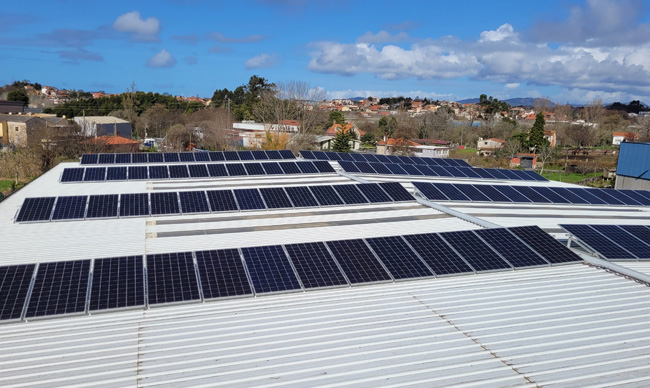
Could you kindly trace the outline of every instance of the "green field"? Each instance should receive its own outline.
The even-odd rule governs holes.
[[[10,188],[11,188],[13,180],[0,180],[0,192],[1,192]]]
[[[595,173],[583,174],[575,173],[553,172],[545,172],[541,175],[550,180],[571,183],[576,183],[588,178],[599,176],[602,176],[602,173]]]

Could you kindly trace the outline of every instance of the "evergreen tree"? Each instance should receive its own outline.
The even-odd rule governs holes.
[[[341,130],[337,131],[336,135],[333,141],[332,151],[337,152],[350,152],[350,143],[353,139],[353,135],[350,131],[344,132],[342,128]]]
[[[337,111],[331,111],[328,117],[328,122],[330,126],[334,124],[338,124],[343,126],[346,124],[345,120],[345,116],[343,112]]]
[[[545,121],[543,112],[539,112],[536,116],[534,124],[530,131],[527,144],[530,147],[536,150],[542,147],[549,145],[549,141],[544,138],[544,133]]]

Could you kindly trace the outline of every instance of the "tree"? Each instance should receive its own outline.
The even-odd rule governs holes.
[[[505,142],[499,151],[499,156],[506,157],[504,158],[510,159],[514,157],[523,150],[523,146],[520,140],[513,137]]]
[[[336,110],[338,111],[333,111],[329,113],[328,120],[328,125],[332,125],[337,124],[344,126],[346,122],[344,113],[340,111]]]
[[[7,100],[10,101],[14,101],[23,102],[24,105],[27,105],[29,102],[29,98],[25,92],[23,90],[17,89],[18,90],[13,90],[8,93]]]
[[[352,131],[345,131],[341,129],[337,132],[333,142],[332,151],[339,152],[350,152],[350,143],[353,139]]]
[[[546,167],[546,163],[552,159],[556,156],[556,152],[555,148],[551,147],[549,143],[538,148],[537,150],[538,158],[537,156],[538,162],[541,161],[542,165],[542,167],[540,171],[540,176],[543,172],[545,167]]]
[[[528,138],[528,147],[533,148],[536,150],[549,144],[548,140],[544,138],[544,131],[545,121],[543,112],[539,112],[536,116],[536,118],[532,128],[531,129]]]
[[[375,139],[374,135],[370,133],[365,133],[367,134],[362,135],[359,140],[365,145],[374,145],[375,141]]]

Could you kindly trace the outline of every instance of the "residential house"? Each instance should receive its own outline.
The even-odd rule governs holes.
[[[0,101],[0,114],[14,114],[23,113],[24,111],[24,103],[20,101]]]
[[[556,131],[554,130],[548,130],[544,131],[544,138],[549,141],[551,147],[554,148],[557,144],[557,140]]]
[[[355,139],[350,142],[350,146],[352,150],[358,150],[362,144],[359,140],[361,136],[365,135],[365,132],[361,130],[352,123],[343,126],[339,124],[335,124],[330,127],[325,133],[325,134],[316,138],[316,142],[320,150],[331,150],[333,145],[333,141],[337,133],[342,130],[345,133],[352,131],[355,135]]]
[[[479,138],[477,145],[477,154],[484,156],[492,155],[502,147],[505,143],[505,141],[500,139],[495,138],[491,138],[487,139]]]
[[[631,132],[613,132],[613,136],[612,145],[619,145],[623,142],[628,142],[635,141],[639,139],[639,135],[635,133]]]
[[[413,141],[407,139],[399,138],[401,139],[388,138],[385,142],[384,140],[377,142],[376,153],[384,155],[399,154],[407,154],[409,155],[413,153],[416,147],[421,147],[421,145]]]
[[[132,126],[130,122],[113,116],[80,116],[74,118],[75,122],[80,126],[83,135],[91,137],[97,137],[106,135],[121,136],[128,139],[132,138]]]
[[[526,169],[535,169],[537,161],[537,154],[523,153],[518,154],[510,160],[510,167],[522,167]]]
[[[5,145],[12,145],[18,147],[25,147],[29,145],[39,144],[44,136],[46,127],[46,121],[39,117],[24,115],[0,114],[0,144]]]
[[[421,157],[442,158],[448,158],[449,156],[450,148],[443,146],[422,145],[418,145],[413,147],[413,155]]]
[[[140,142],[119,136],[104,135],[95,138],[84,140],[83,143],[89,145],[98,152],[107,153],[126,153],[137,152],[140,146]]]

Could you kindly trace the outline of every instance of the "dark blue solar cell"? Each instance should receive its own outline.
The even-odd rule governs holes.
[[[401,175],[409,175],[402,167],[400,164],[392,163],[393,164],[388,164],[384,165],[394,174]]]
[[[239,151],[239,159],[243,161],[244,160],[253,160],[255,159],[251,151]]]
[[[202,178],[209,177],[209,173],[206,165],[204,164],[191,164],[187,166],[189,170],[189,175],[193,178]]]
[[[363,154],[367,162],[372,163],[380,163],[380,160],[375,156],[377,155],[371,154]]]
[[[411,158],[407,156],[398,156],[399,160],[402,161],[403,164],[416,164],[416,162]]]
[[[256,160],[267,160],[269,159],[267,154],[266,151],[258,150],[252,150],[251,153],[255,161]]]
[[[266,154],[269,160],[280,160],[284,159],[279,151],[275,150],[267,150],[269,151],[264,151]]]
[[[6,266],[0,267],[0,320],[4,320],[17,319],[21,318],[23,308],[27,295],[35,266],[33,263],[29,265],[22,265]]]
[[[83,179],[85,168],[65,168],[62,174],[61,181],[62,182],[79,182],[83,181]]]
[[[500,169],[502,170],[498,170],[507,178],[505,179],[514,180],[523,180],[522,177],[513,170],[505,169]]]
[[[514,189],[535,203],[551,203],[551,201],[530,187],[526,186],[510,186]]]
[[[451,172],[448,171],[445,167],[439,166],[430,166],[430,169],[442,177],[451,177],[453,176]]]
[[[149,209],[149,199],[147,193],[139,193],[135,194],[120,194],[120,217],[143,216],[147,216],[150,214]]]
[[[84,312],[89,279],[90,260],[69,261],[39,264],[34,284],[26,313],[26,318]]]
[[[170,178],[178,179],[179,178],[189,178],[189,174],[188,170],[187,165],[170,165],[169,168],[169,172]]]
[[[113,181],[126,180],[127,178],[127,167],[123,166],[125,167],[108,167],[107,169],[106,180],[109,181]]]
[[[118,206],[119,196],[116,194],[111,194],[109,195],[92,195],[89,197],[88,206],[86,217],[87,219],[96,218],[110,218],[117,217],[118,213]]]
[[[380,174],[392,175],[393,174],[391,170],[387,168],[384,164],[380,163],[369,163],[376,172]]]
[[[414,167],[418,170],[425,176],[439,176],[437,173],[426,165],[414,165]]]
[[[343,270],[351,284],[355,284],[382,281],[390,281],[391,277],[363,240],[357,239],[355,240],[350,240],[330,241],[326,243]]]
[[[326,152],[320,151],[313,151],[314,158],[317,160],[329,160],[329,159],[325,153]]]
[[[549,180],[545,178],[537,173],[533,171],[532,171],[525,170],[520,172],[528,176],[531,180],[540,181],[547,181]]]
[[[492,201],[495,202],[504,202],[511,203],[512,201],[506,196],[499,191],[492,185],[474,185],[478,190]]]
[[[361,184],[355,185],[371,203],[384,203],[393,202],[390,196],[383,190],[379,184],[375,183],[370,183],[366,184]]]
[[[206,213],[210,212],[207,199],[204,191],[185,191],[183,192],[179,192],[179,197],[181,205],[181,211],[183,214],[198,213]]]
[[[168,166],[160,166],[156,165],[158,166],[149,166],[149,178],[152,179],[168,179],[169,177],[169,173]]]
[[[589,204],[589,201],[577,195],[573,192],[563,187],[549,187],[548,189],[561,196],[567,200],[571,203],[576,204]]]
[[[525,226],[521,227],[508,228],[508,230],[523,241],[544,258],[552,264],[563,263],[577,261],[582,261],[582,259],[560,242],[536,226]]]
[[[453,201],[470,201],[470,199],[457,188],[453,185],[448,183],[432,183],[435,187],[441,191],[446,197]]]
[[[301,171],[305,174],[316,174],[319,172],[311,161],[299,161],[295,163]]]
[[[353,153],[349,155],[355,160],[353,161],[367,163],[367,159],[361,154],[360,154]]]
[[[131,154],[129,153],[121,153],[115,155],[115,163],[118,164],[131,164],[132,162]]]
[[[345,202],[347,204],[366,204],[369,202],[366,198],[359,190],[355,184],[347,184],[345,185],[336,185],[332,186],[334,189]]]
[[[585,199],[590,204],[606,204],[606,202],[598,197],[593,195],[590,190],[581,188],[574,188],[570,187],[572,188],[565,188],[568,190],[572,193],[580,197]]]
[[[266,162],[261,164],[266,174],[271,175],[280,175],[284,174],[284,173],[278,162]]]
[[[616,205],[624,205],[624,203],[615,198],[608,194],[608,192],[602,189],[584,189],[586,190],[592,195],[602,200],[607,204]]]
[[[442,233],[439,235],[467,261],[476,271],[489,271],[503,269],[512,269],[511,265],[502,258],[475,234],[471,231],[459,231],[455,232]]]
[[[413,201],[416,199],[398,182],[383,182],[378,185],[391,197],[393,201],[398,202],[409,201]]]
[[[456,165],[447,161],[450,159],[438,158],[438,164],[443,167],[449,167],[449,166],[453,167]]]
[[[144,180],[148,179],[148,170],[147,166],[129,166],[128,169],[128,179],[131,180]]]
[[[423,158],[422,158],[427,165],[432,166],[439,166],[439,164],[437,160],[437,158],[427,157]]]
[[[199,251],[195,252],[204,299],[232,297],[248,295],[252,295],[253,291],[247,277],[244,265],[237,249],[226,249],[222,250]]]
[[[650,259],[650,241],[646,242],[627,232],[627,231],[616,225],[591,225],[592,228],[613,242],[631,253],[639,259]]]
[[[170,303],[196,300],[200,300],[200,296],[197,279],[191,252],[160,254],[147,255],[147,271],[148,301],[149,305],[165,303]]]
[[[211,161],[224,161],[225,159],[225,157],[224,152],[220,151],[213,151],[208,153]]]
[[[179,160],[182,162],[194,162],[196,161],[193,152],[182,152],[180,153],[179,154]]]
[[[386,164],[393,163],[389,157],[385,155],[377,154],[375,156],[380,163]]]
[[[318,207],[319,205],[316,199],[308,188],[303,186],[304,187],[285,187],[285,191],[293,203],[294,207]]]
[[[533,201],[522,194],[511,186],[498,185],[493,186],[496,190],[500,192],[508,198],[513,202],[520,203],[530,203]]]
[[[115,162],[115,154],[99,154],[99,159],[98,163],[101,164],[114,164]]]
[[[217,190],[215,191],[206,191],[211,209],[214,212],[239,211],[233,192],[230,190]]]
[[[486,171],[493,176],[494,176],[495,179],[504,180],[509,180],[510,178],[508,176],[504,174],[502,169],[490,168],[485,168],[484,170]]]
[[[489,179],[496,179],[496,177],[491,174],[490,173],[487,169],[481,168],[472,168],[472,170],[482,178]]]
[[[559,225],[580,240],[582,242],[603,256],[608,259],[636,259],[635,255],[629,251],[588,225]],[[621,234],[626,233],[621,230]]]
[[[133,153],[132,156],[132,163],[137,164],[144,163],[148,163],[148,158],[146,153]]]
[[[320,242],[314,243],[292,244],[285,246],[289,256],[305,289],[346,285],[347,281],[326,247],[324,243]]]
[[[456,188],[472,201],[476,201],[491,202],[490,198],[483,194],[481,190],[474,185],[470,184],[454,184],[455,189]]]
[[[221,164],[208,164],[207,166],[210,177],[217,177],[228,176],[228,172],[226,169],[225,165]]]
[[[334,173],[335,171],[334,169],[329,162],[323,161],[314,161],[313,163],[316,169],[321,173]]]
[[[517,268],[534,266],[549,265],[549,263],[527,246],[519,240],[515,238],[505,228],[493,228],[489,229],[483,229],[473,231],[512,265]]]
[[[149,153],[147,154],[148,158],[148,162],[151,163],[163,163],[164,161],[163,154],[161,153]]]
[[[176,163],[180,161],[179,155],[178,153],[166,152],[164,153],[163,154],[164,162],[167,163]]]
[[[650,244],[650,228],[640,225],[619,225],[619,227],[623,229],[630,234],[636,237],[647,244]]]
[[[442,200],[446,201],[450,199],[439,189],[431,183],[421,182],[412,182],[416,189],[421,193],[428,199],[434,201]]]
[[[106,169],[106,167],[89,167],[85,169],[84,180],[85,181],[105,181]]]
[[[97,164],[98,162],[99,154],[83,154],[81,160],[81,165],[88,165]]]
[[[302,173],[298,167],[295,162],[281,162],[283,163],[279,163],[279,165],[282,170],[284,174],[300,174]]]
[[[208,162],[211,160],[208,152],[196,152],[194,155],[195,160],[198,162]]]
[[[387,158],[388,158],[390,163],[397,164],[401,164],[405,163],[397,156],[393,155],[383,155]]]
[[[553,203],[570,203],[570,201],[566,199],[549,188],[545,187],[537,187],[531,186],[530,188],[534,191],[548,199]]]
[[[352,173],[357,173],[361,172],[359,168],[357,167],[355,162],[347,161],[339,161],[339,165],[342,167],[345,172]]]
[[[454,274],[468,273],[475,272],[472,268],[436,234],[429,234],[407,235],[403,237],[418,254],[423,260],[434,272],[438,276]]]
[[[415,156],[411,156],[410,159],[414,161],[414,164],[419,165],[428,165],[428,164],[423,158]]]
[[[224,151],[223,154],[225,160],[230,161],[236,161],[240,160],[239,155],[240,154],[236,151]]]
[[[263,293],[294,290],[301,290],[300,284],[291,266],[290,262],[281,246],[272,246],[245,248],[241,250],[253,284],[256,293]]]
[[[343,205],[344,203],[342,199],[338,195],[334,189],[330,186],[310,186],[309,188],[321,206],[330,206]]]
[[[472,167],[466,160],[462,159],[455,159],[456,162],[459,167]]]
[[[473,178],[482,178],[482,174],[481,176],[475,169],[468,167],[457,167],[458,170],[468,177]]]
[[[353,162],[355,166],[359,171],[361,173],[365,173],[376,174],[377,172],[372,166],[370,163],[364,162]]]
[[[402,164],[401,167],[406,171],[408,175],[421,176],[425,175],[420,171],[420,170],[415,167],[415,165],[409,164]]]
[[[285,192],[283,188],[260,188],[259,191],[263,198],[266,204],[267,208],[271,209],[286,208],[292,208],[293,204]]]
[[[225,165],[229,176],[243,176],[247,175],[246,171],[242,163],[235,163],[233,164],[227,164]]]
[[[509,170],[513,173],[520,179],[526,181],[534,181],[537,179],[534,179],[524,171],[522,170]]]
[[[60,220],[83,219],[85,215],[88,196],[59,196],[57,200],[52,216],[52,220]]]
[[[288,150],[279,150],[279,152],[282,158],[285,159],[295,159],[295,156],[292,151]]]
[[[131,256],[127,257],[123,257],[95,259],[94,264],[92,283],[89,302],[89,310],[91,311],[140,306],[144,306],[145,302],[144,279],[143,259],[142,256]]]
[[[301,155],[304,159],[308,159],[312,160],[315,159],[315,156],[314,156],[312,151],[304,150],[300,150],[302,151],[299,151],[300,157]]]
[[[256,189],[235,189],[234,192],[240,211],[249,210],[266,209],[266,206],[258,190]]]
[[[325,152],[326,156],[328,159],[329,160],[337,161],[342,160],[342,157],[336,152]]]
[[[458,177],[463,178],[467,177],[459,168],[452,166],[445,166],[447,167],[443,167],[454,177]]]
[[[243,165],[248,175],[266,175],[266,173],[262,167],[261,163],[245,163]]]
[[[392,275],[394,279],[406,279],[433,276],[432,272],[402,238],[398,236],[391,237],[371,238],[366,240],[375,253],[380,259]]]
[[[180,210],[178,200],[178,196],[176,192],[164,192],[160,193],[150,193],[151,213],[153,215],[162,215],[179,214]]]
[[[342,161],[347,161],[354,162],[355,160],[352,156],[352,154],[348,153],[340,153],[339,155]]]
[[[627,196],[631,199],[637,202],[642,206],[650,206],[650,198],[638,193],[636,190],[616,190],[620,193]]]
[[[620,190],[610,189],[597,189],[613,198],[621,203],[626,205],[637,206],[641,205],[641,203],[620,192]]]

